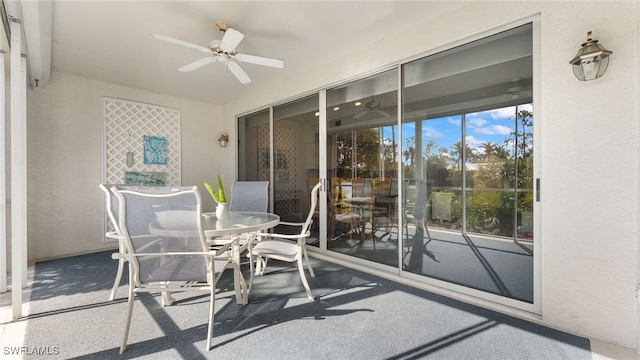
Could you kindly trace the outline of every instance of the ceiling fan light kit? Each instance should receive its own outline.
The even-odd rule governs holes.
[[[212,40],[207,47],[191,43],[160,34],[153,34],[154,38],[177,45],[200,51],[208,54],[207,57],[200,59],[179,68],[178,71],[183,72],[190,72],[217,61],[226,65],[228,70],[237,78],[240,83],[247,84],[251,82],[251,78],[248,75],[236,61],[277,68],[283,68],[284,64],[283,60],[253,55],[243,54],[237,53],[237,47],[244,38],[244,34],[234,29],[229,27],[224,23],[218,22],[216,25],[223,35],[220,40]]]
[[[365,103],[365,108],[353,116],[353,119],[359,119],[366,115],[370,113],[377,113],[383,116],[384,117],[388,117],[392,116],[390,115],[386,112],[379,109],[378,109],[381,105],[380,101],[376,100],[375,101],[372,96],[371,100]]]

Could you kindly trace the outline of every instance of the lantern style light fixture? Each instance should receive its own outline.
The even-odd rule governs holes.
[[[219,137],[218,140],[219,146],[223,148],[226,147],[229,141],[229,136],[226,132],[222,132]]]
[[[582,44],[575,57],[570,61],[575,75],[580,81],[594,80],[602,76],[605,72],[608,66],[609,58],[613,51],[606,50],[597,40],[592,39],[592,33],[590,30],[587,34],[587,41]]]

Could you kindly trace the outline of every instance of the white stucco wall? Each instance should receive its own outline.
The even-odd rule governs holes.
[[[222,123],[219,115],[221,107],[188,100],[166,96],[54,72],[50,86],[29,91],[28,100],[28,256],[31,261],[96,251],[102,249],[114,247],[113,243],[103,245],[102,232],[102,193],[97,185],[103,181],[103,143],[102,96],[112,97],[175,108],[181,110],[181,129],[182,185],[199,185],[201,193],[206,194],[206,190],[201,186],[203,181],[212,181],[218,173],[223,173],[225,169],[218,159],[219,154],[231,151],[219,147],[216,140],[220,131],[231,131],[229,123]],[[215,203],[207,196],[202,196],[205,210],[212,210]]]
[[[540,127],[542,195],[541,219],[541,253],[537,254],[542,262],[542,321],[551,326],[629,347],[638,347],[638,304],[635,293],[638,276],[639,246],[638,196],[639,148],[638,134],[639,102],[638,82],[639,34],[638,23],[640,19],[638,1],[631,0],[618,2],[556,1],[477,2],[437,21],[428,23],[412,32],[397,35],[390,29],[389,36],[364,49],[358,49],[321,69],[312,69],[304,76],[284,80],[275,87],[268,84],[248,94],[240,100],[223,108],[224,121],[233,121],[235,115],[248,112],[287,98],[348,79],[424,53],[432,53],[499,28],[540,16],[540,56],[536,75],[539,81],[539,97],[535,99],[536,124]],[[577,82],[568,63],[590,31],[613,53],[608,71],[603,78],[590,82]],[[229,157],[227,165],[233,168],[235,159]]]

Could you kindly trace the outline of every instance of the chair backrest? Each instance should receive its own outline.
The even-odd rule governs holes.
[[[347,212],[348,210],[344,205],[343,201],[345,196],[342,186],[343,179],[338,177],[332,177],[329,183],[330,189],[329,194],[330,214],[334,215]]]
[[[352,189],[351,194],[354,197],[362,197],[366,196],[365,187],[365,182],[363,178],[352,178],[351,181],[351,185]]]
[[[371,190],[372,196],[387,196],[391,194],[391,190],[392,180],[391,178],[376,178],[371,180]]]
[[[428,185],[427,181],[423,180],[419,180],[416,186],[416,197],[413,209],[413,214],[414,218],[419,219],[424,219],[426,206],[428,199]]]
[[[267,212],[268,206],[268,191],[269,181],[234,181],[232,185],[232,193],[231,202],[229,210],[234,211],[263,212]]]
[[[104,192],[105,196],[105,200],[106,210],[111,224],[114,230],[115,235],[119,236],[121,233],[118,222],[119,212],[119,204],[118,199],[115,195],[107,186],[103,184],[99,184],[99,188]]]
[[[316,207],[318,203],[319,190],[322,183],[318,182],[312,189],[310,196],[310,207],[308,215],[304,224],[301,231],[301,235],[310,236],[310,231]]]
[[[308,196],[311,196],[313,189],[320,181],[320,179],[316,177],[309,177],[311,178],[307,178],[307,186]],[[315,216],[319,216],[319,205],[317,204],[315,208]],[[318,198],[319,194],[318,192],[317,196]]]
[[[201,254],[207,250],[201,223],[201,210],[200,195],[196,186],[184,187],[155,187],[131,189],[114,186],[111,190],[119,200],[119,222],[124,242],[129,254],[157,254],[153,256],[136,256],[129,259],[133,268],[132,275],[136,284],[161,281],[200,281],[207,282],[207,268],[211,265],[209,258]],[[183,255],[172,255],[159,258],[158,253],[179,252]],[[183,254],[196,251],[198,254]]]

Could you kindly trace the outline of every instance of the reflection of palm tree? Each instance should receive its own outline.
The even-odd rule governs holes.
[[[484,154],[483,158],[487,161],[504,160],[509,158],[509,153],[504,145],[499,145],[495,143],[490,142],[488,143],[484,143],[480,145],[483,150]]]
[[[411,136],[406,139],[406,148],[403,152],[403,155],[406,163],[410,165],[413,165],[415,160],[415,136]]]
[[[463,146],[462,141],[458,141],[451,146],[452,151],[451,152],[452,157],[455,162],[457,171],[462,168],[462,164],[463,156],[465,162],[475,157],[475,151],[469,147],[468,143],[464,145],[464,149]]]
[[[486,143],[482,143],[481,146],[482,150],[483,148],[484,156],[485,160],[488,160],[495,156],[496,156],[497,150],[498,145],[490,142]]]

